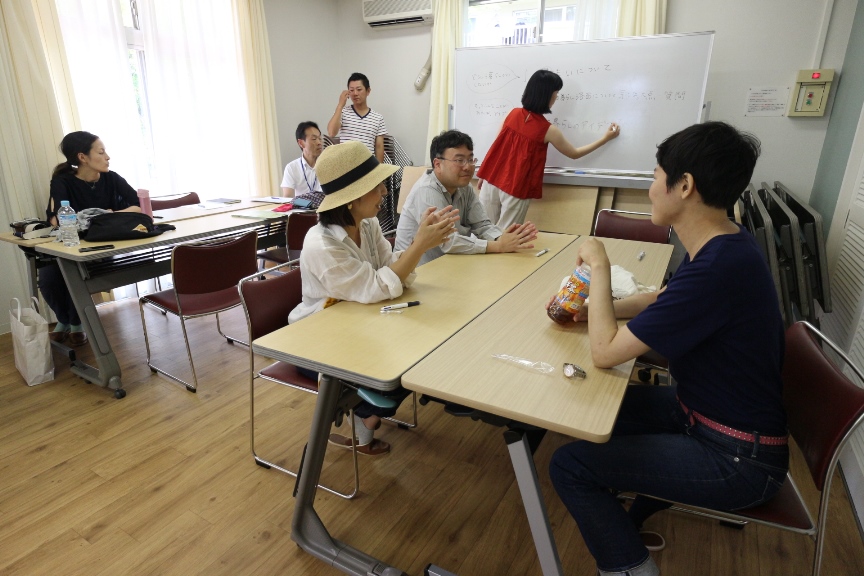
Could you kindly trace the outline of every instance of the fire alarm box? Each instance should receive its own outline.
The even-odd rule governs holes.
[[[798,116],[823,117],[827,106],[830,89],[835,73],[834,69],[819,69],[817,70],[802,70],[798,72],[796,83],[791,95],[788,113],[790,117]]]

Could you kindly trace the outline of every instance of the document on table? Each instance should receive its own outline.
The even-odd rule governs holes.
[[[251,198],[251,201],[256,202],[279,203],[279,204],[293,202],[293,197],[271,196],[267,196],[265,197],[261,197]]]

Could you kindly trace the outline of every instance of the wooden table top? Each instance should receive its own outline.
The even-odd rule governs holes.
[[[580,240],[560,251],[553,259],[402,376],[402,383],[406,388],[565,434],[598,442],[606,441],[610,436],[634,361],[609,369],[598,369],[592,364],[586,322],[562,327],[549,319],[545,311],[545,305],[574,266]],[[610,239],[603,239],[612,263],[631,271],[642,284],[659,286],[672,252],[672,246]],[[495,358],[492,354],[504,354],[547,363],[553,366],[552,374],[541,374]],[[562,374],[564,362],[575,363],[587,372],[586,379],[569,379]],[[636,258],[642,250],[646,255],[641,261]]]
[[[56,238],[52,237],[44,237],[25,240],[16,236],[11,231],[6,233],[0,233],[0,241],[18,245],[24,247],[32,247],[49,242],[53,242]]]
[[[251,199],[244,199],[239,202],[230,204],[226,204],[217,208],[200,208],[201,204],[197,204],[182,206],[176,208],[154,211],[154,216],[162,216],[154,220],[155,223],[174,223],[178,221],[204,217],[216,214],[245,211],[272,211],[276,204],[269,202],[252,201]],[[274,213],[276,216],[283,215],[285,213]]]
[[[177,229],[152,237],[132,240],[89,242],[82,240],[79,247],[66,247],[59,243],[40,244],[36,246],[36,251],[75,261],[89,261],[131,252],[145,248],[169,245],[210,237],[215,233],[239,232],[260,225],[264,221],[260,219],[237,218],[233,215],[238,211],[222,211],[215,213],[208,213],[197,217],[171,222]],[[78,248],[109,244],[115,248],[96,252],[80,253]],[[280,213],[279,218],[286,217],[288,213]]]
[[[419,267],[417,280],[399,299],[367,305],[351,302],[342,302],[254,341],[253,346],[256,353],[382,390],[390,390],[398,385],[402,374],[484,311],[575,240],[575,236],[540,233],[533,250],[511,254],[447,255]],[[422,301],[422,305],[402,310],[402,314],[380,314],[381,306],[416,300]],[[534,256],[543,247],[550,251],[539,257]]]

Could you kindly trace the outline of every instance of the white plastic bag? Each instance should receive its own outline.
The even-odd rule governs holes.
[[[14,297],[10,302],[10,318],[15,364],[28,386],[40,384],[54,379],[54,365],[48,333],[48,323],[40,314],[38,310],[38,301],[33,297],[34,308],[22,308],[20,301]]]

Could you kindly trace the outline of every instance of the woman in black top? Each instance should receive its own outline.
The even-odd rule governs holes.
[[[56,214],[63,200],[67,200],[76,212],[89,208],[100,208],[116,212],[121,211],[140,212],[137,193],[121,176],[109,170],[109,157],[101,140],[95,135],[82,131],[68,133],[60,143],[60,150],[66,159],[55,167],[52,175],[49,201],[46,211],[47,220],[54,226],[58,225]],[[54,312],[59,322],[50,336],[52,340],[61,342],[69,338],[70,344],[77,346],[87,343],[87,336],[82,330],[80,318],[56,262],[39,270],[39,288],[45,300]]]

